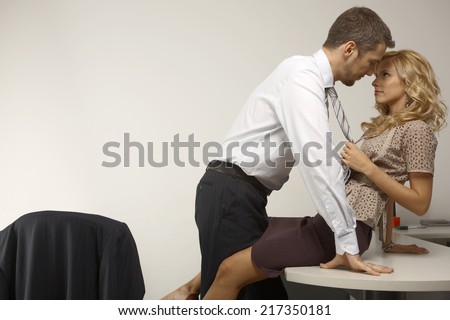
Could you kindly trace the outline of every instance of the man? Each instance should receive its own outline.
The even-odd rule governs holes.
[[[298,167],[312,199],[318,211],[335,233],[337,256],[327,266],[347,265],[354,269],[375,273],[368,264],[361,261],[355,231],[355,213],[347,203],[341,167],[339,161],[327,161],[326,145],[331,143],[330,139],[325,89],[333,87],[337,80],[350,87],[365,75],[372,75],[375,66],[381,59],[387,47],[395,47],[390,30],[377,14],[368,8],[356,7],[343,12],[333,24],[322,48],[311,56],[295,56],[285,60],[257,87],[246,102],[243,110],[230,130],[223,144],[224,155],[211,162],[197,187],[196,208],[196,222],[198,227],[202,257],[201,274],[201,296],[205,294],[212,283],[220,263],[234,253],[250,246],[262,235],[267,225],[266,205],[268,196],[272,190],[279,190],[288,179],[294,162]],[[280,279],[269,279],[249,286],[242,290],[240,297],[246,299],[287,299],[286,293]]]

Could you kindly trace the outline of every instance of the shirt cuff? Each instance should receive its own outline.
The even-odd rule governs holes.
[[[355,230],[337,238],[335,233],[336,254],[342,255],[346,252],[353,255],[359,254],[359,248],[357,240],[356,232]]]

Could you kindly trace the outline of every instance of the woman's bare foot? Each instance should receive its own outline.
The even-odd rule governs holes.
[[[199,294],[197,293],[192,293],[189,289],[184,286],[181,287],[168,294],[162,298],[160,299],[163,300],[198,300],[199,298]]]
[[[200,273],[193,278],[189,281],[175,290],[161,298],[161,300],[198,300],[199,298],[200,286],[201,281],[201,277]]]

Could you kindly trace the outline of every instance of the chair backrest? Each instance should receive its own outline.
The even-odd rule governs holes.
[[[144,282],[137,248],[133,236],[126,224],[103,216],[76,212],[52,211],[41,211],[23,215],[0,233],[0,298],[9,299],[142,299],[145,293]]]

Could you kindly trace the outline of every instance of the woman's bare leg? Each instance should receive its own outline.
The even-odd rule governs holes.
[[[219,267],[217,274],[213,283],[204,297],[205,300],[227,300],[236,299],[241,289],[246,285],[267,279],[267,275],[257,266],[253,262],[251,258],[251,253],[252,247],[248,248],[238,252],[224,260]]]
[[[163,300],[197,300],[200,292],[201,277],[201,273],[198,273],[196,276],[172,292],[160,299]]]

